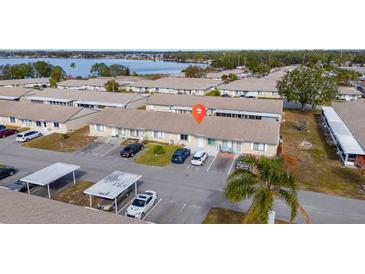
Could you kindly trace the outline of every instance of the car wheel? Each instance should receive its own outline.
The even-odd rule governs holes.
[[[15,174],[14,171],[10,171],[9,175],[12,176]]]
[[[145,213],[143,212],[141,215],[141,219],[143,219],[145,217]]]
[[[5,138],[5,135],[4,135],[2,136],[1,137],[1,138]]]
[[[41,137],[42,135],[43,134],[39,134],[38,137]]]
[[[158,198],[156,196],[156,199],[155,199],[153,204],[156,205]]]
[[[134,153],[131,153],[131,157],[135,156],[134,155]]]
[[[30,141],[29,140],[28,137],[25,141],[26,142]]]
[[[127,192],[125,196],[125,198],[128,198],[129,196],[129,192]]]

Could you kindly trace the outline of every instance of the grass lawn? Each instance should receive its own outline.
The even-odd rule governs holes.
[[[146,144],[143,153],[140,157],[136,159],[136,163],[155,166],[165,166],[169,164],[172,156],[175,151],[180,146],[168,145],[161,145],[165,148],[165,153],[157,155],[153,153],[153,149],[156,145],[160,145],[159,144],[153,143],[148,143],[149,144]]]
[[[287,168],[294,174],[299,183],[298,185],[301,189],[354,198],[365,199],[365,197],[360,191],[360,185],[365,183],[365,176],[364,172],[354,168],[344,168],[338,157],[334,148],[329,146],[320,128],[320,111],[303,112],[291,110],[285,110],[284,121],[281,127],[281,134],[283,138],[283,154]],[[306,130],[300,131],[295,128],[295,121],[303,120],[307,121],[308,125]],[[309,142],[313,147],[304,148],[299,145],[304,141]]]
[[[88,195],[83,194],[84,189],[85,190],[94,184],[93,182],[85,181],[81,181],[59,193],[54,196],[53,199],[59,201],[71,204],[82,206],[89,206],[90,204]],[[93,203],[95,204],[96,203],[96,199],[94,196],[93,198]]]
[[[88,127],[84,127],[67,134],[53,133],[43,137],[32,140],[29,142],[22,145],[28,147],[35,148],[44,149],[62,152],[71,152],[79,150],[83,146],[95,140],[97,137],[88,136],[89,132]]]
[[[244,219],[245,213],[233,210],[221,208],[213,208],[211,209],[210,209],[206,217],[203,222],[203,224],[241,224],[243,219]],[[285,224],[289,222],[278,220],[276,220],[275,223],[280,224]]]

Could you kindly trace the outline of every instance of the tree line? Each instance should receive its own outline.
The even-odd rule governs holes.
[[[241,51],[209,51],[195,52],[191,51],[169,52],[164,53],[164,59],[174,60],[178,62],[201,61],[202,62],[209,61],[212,67],[219,68],[233,69],[239,66],[245,66],[254,72],[259,72],[263,73],[268,72],[271,68],[298,64],[307,65],[311,65],[320,63],[324,66],[328,66],[332,64],[343,65],[347,63],[349,65],[365,65],[365,50],[354,50],[300,50],[296,51],[278,50],[243,50]]]

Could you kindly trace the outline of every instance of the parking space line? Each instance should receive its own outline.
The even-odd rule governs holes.
[[[127,209],[127,205],[128,206],[132,203],[133,199],[130,200],[130,201],[119,210],[118,209],[118,214],[120,214],[120,212],[124,210],[126,207]]]
[[[117,149],[118,147],[113,145],[111,149],[106,151],[105,153],[99,154],[104,157],[105,156],[106,156],[111,152]]]
[[[208,172],[215,160],[217,156],[214,156],[213,160],[212,161],[207,169],[207,173]]]
[[[187,169],[189,169],[190,165],[191,166],[190,162],[186,168]]]
[[[229,170],[228,171],[227,175],[229,175],[231,171],[231,169],[232,169],[235,162],[234,158],[233,160]]]
[[[160,198],[157,202],[149,211],[144,217],[143,220],[147,218],[153,210],[154,209],[156,208],[159,203],[164,199]]]

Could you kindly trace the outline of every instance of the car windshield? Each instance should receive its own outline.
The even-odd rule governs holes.
[[[176,151],[175,151],[174,155],[177,156],[181,156],[183,154],[183,150],[178,150]]]
[[[16,137],[23,137],[23,135],[21,134],[17,134]]]
[[[17,181],[13,184],[18,185],[25,185],[25,183],[19,180],[20,181]]]
[[[202,158],[199,156],[193,156],[193,160],[200,160]]]
[[[144,207],[145,203],[145,201],[143,201],[145,200],[135,199],[132,204],[133,206],[138,207]]]
[[[132,147],[128,146],[124,148],[124,151],[131,151],[132,149]]]
[[[100,199],[99,204],[100,205],[104,205],[102,206],[109,205],[113,202],[113,200],[107,199]]]

